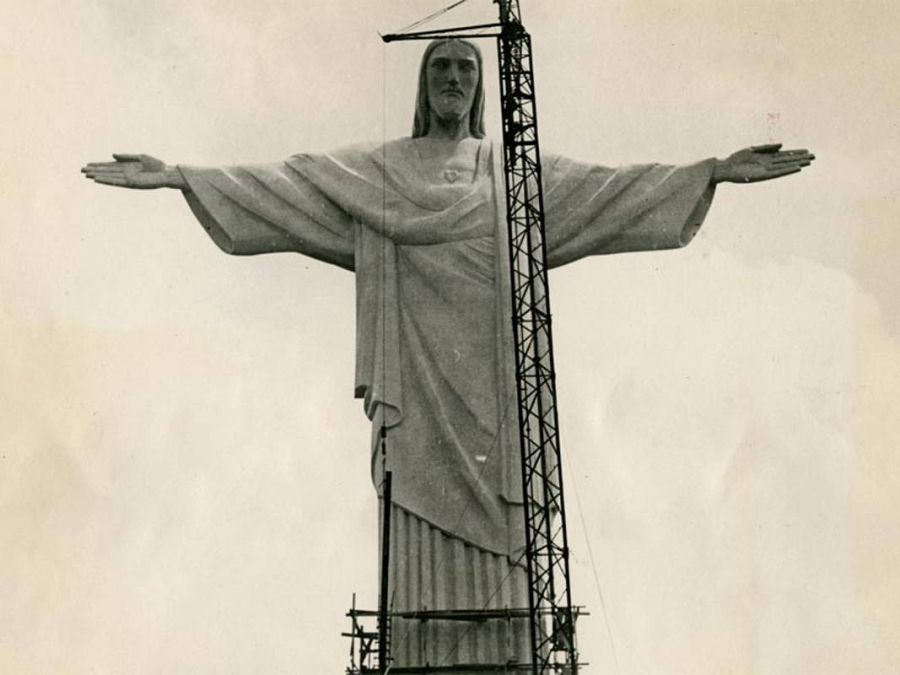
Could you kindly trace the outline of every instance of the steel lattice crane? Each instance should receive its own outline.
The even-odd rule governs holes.
[[[499,0],[501,33],[497,41],[500,82],[513,315],[522,468],[533,668],[536,675],[552,671],[557,663],[565,664],[572,673],[578,668],[570,586],[569,555],[565,516],[545,243],[544,238],[544,210],[531,41],[521,22],[518,0]]]
[[[448,38],[496,38],[498,54],[512,301],[512,318],[516,360],[516,380],[524,503],[531,651],[530,671],[535,675],[577,672],[578,660],[575,637],[575,619],[578,611],[571,603],[569,556],[564,503],[544,229],[544,211],[531,39],[522,23],[518,0],[492,0],[499,7],[499,22],[437,30],[385,35],[383,41]],[[383,580],[379,621],[382,644],[377,665],[367,672],[386,672],[389,657],[386,653],[390,623],[384,596],[388,584]],[[373,615],[356,611],[352,616]]]

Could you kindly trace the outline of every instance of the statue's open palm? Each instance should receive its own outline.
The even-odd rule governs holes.
[[[180,180],[177,170],[167,165],[161,160],[145,154],[113,154],[115,162],[91,162],[81,169],[86,177],[102,184],[135,189],[152,189],[166,187],[177,187]]]
[[[726,160],[719,160],[714,177],[715,182],[749,183],[769,180],[796,173],[812,163],[816,157],[806,149],[781,150],[781,144],[769,144],[746,148],[731,154]]]

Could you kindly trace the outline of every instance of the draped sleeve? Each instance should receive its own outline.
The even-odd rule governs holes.
[[[185,196],[193,212],[215,243],[227,254],[244,255],[290,251],[297,252],[350,270],[354,269],[354,243],[355,223],[352,217],[288,161],[274,164],[212,168],[178,166],[188,186]]]
[[[715,189],[711,181],[716,159],[710,159],[682,167],[654,164],[609,168],[576,161],[561,156],[547,155],[544,161],[545,224],[548,265],[555,267],[592,255],[678,248],[687,245],[699,229],[711,204]]]

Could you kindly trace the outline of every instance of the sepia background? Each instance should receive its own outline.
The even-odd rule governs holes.
[[[409,134],[420,44],[382,45],[375,31],[390,32],[442,6],[425,0],[235,1],[3,0],[0,30],[0,204],[0,673],[341,673],[347,662],[344,613],[355,590],[364,606],[376,602],[376,501],[368,479],[368,428],[359,402],[352,399],[354,316],[353,275],[293,254],[233,259],[214,247],[175,191],[135,192],[92,185],[77,170],[114,152],[147,152],[173,163],[218,165],[262,161]],[[900,672],[900,415],[900,198],[896,178],[900,92],[896,72],[900,5],[878,1],[522,0],[524,19],[534,37],[542,146],[549,150],[605,164],[691,161],[774,140],[816,151],[818,162],[799,176],[746,188],[723,184],[699,237],[684,251],[591,258],[553,273],[553,303],[576,600],[592,613],[580,622],[580,647],[591,674],[884,674]],[[490,129],[497,128],[494,46],[485,42]],[[494,20],[494,6],[486,0],[472,0],[448,21]]]

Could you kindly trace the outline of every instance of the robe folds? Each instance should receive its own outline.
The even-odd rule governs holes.
[[[384,467],[393,472],[392,599],[394,610],[527,607],[527,588],[522,559],[524,541],[508,251],[501,149],[488,141],[480,142],[473,181],[431,184],[415,140],[406,138],[374,146],[357,146],[326,154],[300,154],[275,164],[216,168],[179,167],[189,188],[184,195],[197,218],[222,251],[239,255],[294,251],[356,272],[356,392],[372,422],[371,463],[376,490]],[[553,155],[543,155],[546,260],[551,268],[591,255],[677,248],[688,244],[700,226],[712,201],[714,159],[682,167],[639,165],[612,169]],[[408,626],[404,638],[393,645],[395,666],[445,662],[480,664],[528,660],[526,623],[491,621],[474,631],[455,622]],[[385,429],[386,460],[381,458],[379,431]]]
[[[357,146],[322,155],[300,154],[276,164],[219,168],[179,167],[190,189],[185,193],[192,210],[217,245],[228,253],[240,255],[295,251],[356,272],[357,327],[355,392],[373,423],[372,464],[376,487],[380,482],[378,429],[387,427],[387,468],[393,471],[394,504],[437,528],[489,552],[513,557],[521,546],[521,490],[511,329],[507,238],[500,148],[482,140],[472,183],[430,185],[414,140],[407,137],[378,146]],[[711,203],[713,159],[682,167],[640,165],[611,169],[552,155],[543,156],[546,258],[551,268],[591,255],[686,246],[699,228]]]
[[[371,454],[374,485],[381,485],[380,428],[386,428],[386,465],[393,473],[393,499],[398,518],[412,526],[396,535],[412,548],[439,540],[449,548],[441,556],[473,555],[506,558],[498,571],[519,564],[524,543],[512,342],[508,244],[500,148],[482,140],[472,182],[431,185],[414,139],[405,138],[377,146],[357,146],[326,154],[300,154],[275,164],[218,168],[178,167],[190,189],[184,193],[195,215],[221,250],[238,255],[295,251],[355,272],[357,321],[355,392],[373,423]],[[713,159],[678,168],[653,164],[610,169],[553,155],[543,156],[546,260],[551,268],[591,255],[677,248],[688,244],[700,226],[713,199]],[[422,589],[407,589],[409,607],[425,604],[413,597]],[[444,605],[440,598],[431,597],[430,607]],[[397,550],[400,558],[414,554]]]

